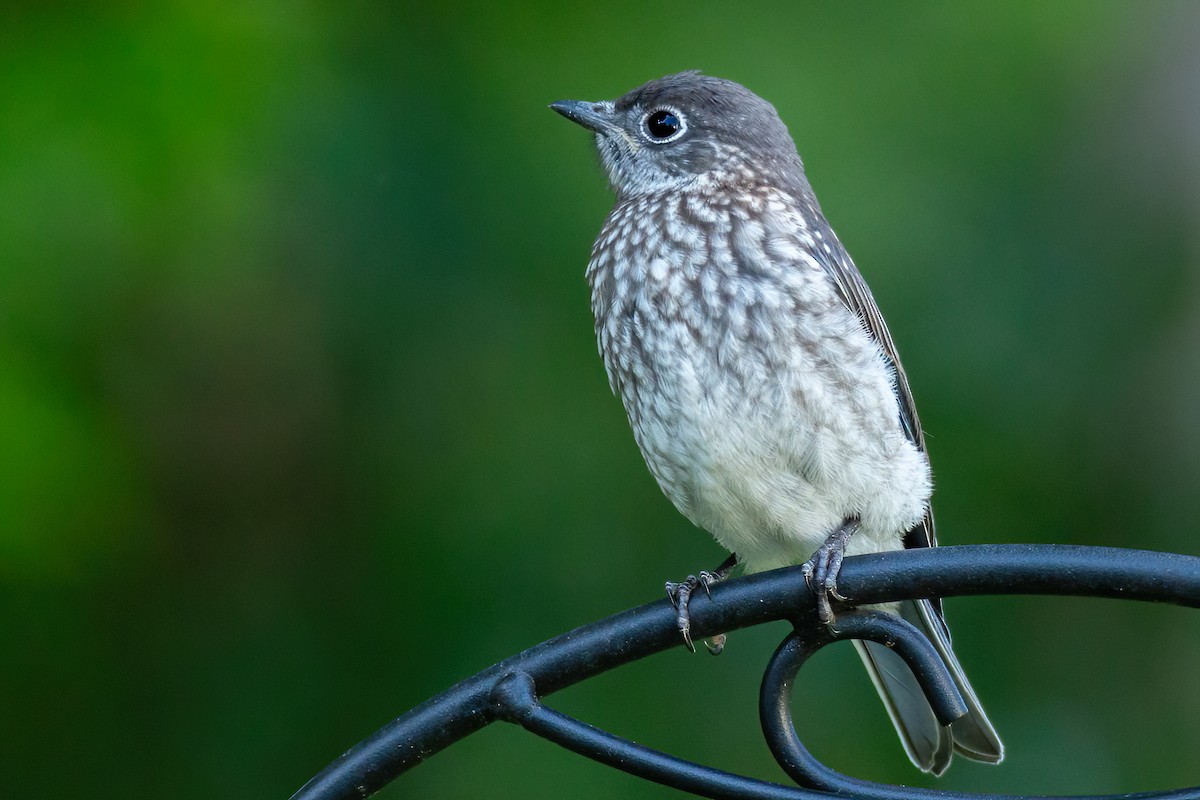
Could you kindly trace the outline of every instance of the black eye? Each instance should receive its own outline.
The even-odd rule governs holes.
[[[646,132],[651,139],[658,142],[668,141],[676,137],[682,132],[684,125],[680,117],[675,113],[665,108],[652,112],[645,118],[644,125]]]

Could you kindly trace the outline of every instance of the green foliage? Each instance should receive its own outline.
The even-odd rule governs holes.
[[[555,633],[657,596],[663,580],[719,563],[724,553],[674,512],[644,469],[595,353],[582,267],[610,200],[586,136],[544,108],[557,98],[610,98],[652,77],[690,67],[739,80],[775,103],[795,136],[828,216],[869,279],[898,340],[931,441],[942,540],[1080,542],[1194,552],[1200,513],[1198,190],[1196,5],[1100,2],[664,4],[177,3],[14,7],[0,24],[0,701],[0,795],[51,797],[284,797],[356,739],[456,680]],[[1200,620],[1177,610],[1045,599],[983,599],[948,603],[958,649],[1010,750],[1002,768],[957,764],[938,785],[956,789],[1072,793],[1134,790],[1195,783],[1200,731]],[[644,742],[729,769],[780,779],[756,731],[754,702],[760,670],[781,629],[736,634],[720,660],[671,652],[553,698],[556,705]],[[383,797],[610,797],[674,797],[509,729],[493,729],[428,762]],[[833,765],[864,777],[918,783],[852,653],[823,654],[805,674],[806,740]]]

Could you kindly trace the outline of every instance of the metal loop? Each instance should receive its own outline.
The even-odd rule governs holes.
[[[912,670],[940,722],[948,724],[967,714],[967,707],[946,666],[929,640],[912,625],[901,618],[873,611],[855,611],[838,614],[836,629],[826,626],[816,626],[793,632],[780,644],[765,670],[760,692],[760,720],[768,746],[785,772],[799,784],[829,792],[855,792],[872,785],[839,773],[820,762],[801,744],[793,722],[790,701],[794,677],[810,656],[828,644],[849,639],[876,641],[894,649],[906,662]]]
[[[802,613],[795,632],[782,643],[767,666],[760,695],[760,715],[768,744],[786,772],[806,788],[785,786],[733,775],[645,748],[543,706],[540,697],[642,657],[681,645],[671,603],[662,600],[592,623],[528,649],[477,674],[407,712],[341,756],[292,796],[294,800],[361,800],[442,749],[497,720],[506,720],[581,754],[648,779],[708,797],[799,800],[848,796],[868,800],[1021,800],[1012,796],[964,794],[879,784],[843,775],[816,761],[798,741],[789,704],[794,677],[812,653],[833,641],[849,638],[873,640],[893,647],[912,669],[940,720],[948,723],[964,713],[962,699],[931,644],[919,632],[898,618],[872,612],[841,611],[835,632],[817,623],[814,615]],[[987,594],[1053,594],[1155,601],[1200,608],[1200,558],[1167,553],[1064,545],[984,545],[928,548],[846,558],[838,587],[861,603],[874,604],[921,598]],[[779,619],[796,619],[798,610],[811,608],[815,600],[798,567],[727,581],[691,605],[694,636],[701,637]],[[1091,800],[1198,800],[1200,787],[1132,795],[1091,796]]]

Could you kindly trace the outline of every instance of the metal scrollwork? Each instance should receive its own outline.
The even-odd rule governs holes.
[[[631,774],[709,798],[820,800],[836,796],[886,800],[1022,800],[1016,796],[969,794],[880,784],[844,775],[817,761],[801,743],[793,725],[790,704],[791,687],[798,670],[819,648],[843,639],[867,639],[889,644],[910,666],[940,719],[947,724],[966,712],[963,700],[934,648],[922,634],[903,620],[882,613],[850,609],[841,610],[834,629],[818,624],[810,612],[814,600],[797,567],[725,582],[691,604],[694,635],[707,636],[778,619],[790,619],[796,628],[777,649],[765,671],[760,696],[760,713],[765,739],[784,772],[799,785],[790,786],[727,773],[639,745],[544,706],[541,698],[599,673],[680,644],[672,606],[665,600],[630,610],[561,635],[496,664],[409,711],[344,754],[294,794],[292,800],[344,800],[367,797],[409,769],[458,740],[496,720],[507,721],[580,754]],[[925,597],[991,594],[1044,594],[1106,597],[1200,607],[1200,557],[1144,551],[1059,545],[982,545],[920,549],[848,558],[842,568],[838,590],[862,605]],[[1200,787],[1130,795],[1090,796],[1090,800],[1197,800]]]

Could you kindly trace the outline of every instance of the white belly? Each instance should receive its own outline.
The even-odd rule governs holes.
[[[846,517],[858,515],[863,523],[849,545],[850,554],[901,548],[901,536],[923,518],[931,489],[927,458],[903,436],[886,371],[881,362],[875,380],[860,383],[847,393],[839,390],[839,381],[824,383],[813,376],[789,375],[752,389],[692,365],[682,370],[672,396],[657,403],[666,414],[653,414],[634,428],[648,464],[668,496],[685,516],[709,532],[753,571],[803,562]]]

